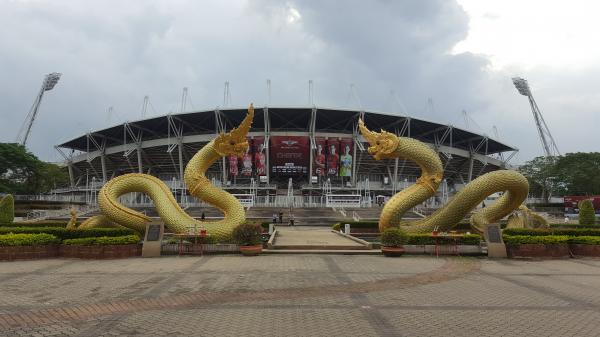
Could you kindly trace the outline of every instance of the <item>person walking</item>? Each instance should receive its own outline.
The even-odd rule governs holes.
[[[278,216],[279,214],[279,222],[282,223],[283,223],[283,213],[280,209]]]

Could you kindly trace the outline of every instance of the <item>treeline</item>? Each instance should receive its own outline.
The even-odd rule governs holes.
[[[0,193],[21,194],[37,194],[47,192],[54,188],[68,186],[68,173],[57,165],[41,161],[23,146],[15,143],[0,143]]]
[[[585,153],[580,152],[576,153],[568,153],[564,155],[549,158],[543,157],[537,157],[532,160],[527,162],[519,168],[520,172],[527,177],[530,183],[530,191],[532,195],[548,198],[550,193],[554,196],[575,195],[600,195],[600,152],[595,152]]]

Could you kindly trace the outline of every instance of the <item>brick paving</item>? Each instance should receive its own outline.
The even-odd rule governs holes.
[[[197,257],[171,257],[98,261],[59,259],[0,263],[0,336],[440,336],[595,336],[600,334],[600,259],[529,261],[417,257],[385,258],[381,256],[346,255],[298,255],[262,256],[250,258],[233,255]]]

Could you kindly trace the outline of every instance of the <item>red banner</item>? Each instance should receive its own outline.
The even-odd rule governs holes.
[[[267,173],[265,149],[264,148],[264,137],[254,137],[254,163],[256,170],[256,174],[259,176],[263,176]]]
[[[339,176],[344,177],[352,177],[352,169],[353,157],[352,159],[353,140],[350,138],[343,138],[340,142],[340,149],[341,153],[340,158],[340,163]]]
[[[326,142],[325,138],[315,138],[316,148],[313,159],[314,175],[321,177],[325,175],[326,171]]]
[[[339,163],[339,141],[336,139],[331,139],[331,138],[327,140],[327,175],[336,176],[338,175]]]
[[[271,172],[276,174],[289,175],[294,175],[307,174],[308,172],[309,154],[309,138],[305,136],[274,136],[270,138],[270,158]]]

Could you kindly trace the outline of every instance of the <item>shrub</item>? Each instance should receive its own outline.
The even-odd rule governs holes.
[[[564,235],[554,235],[540,236],[518,235],[503,235],[504,242],[508,245],[531,244],[565,244],[569,243],[570,236]]]
[[[95,228],[87,229],[69,230],[59,227],[0,227],[0,235],[9,233],[20,234],[38,234],[42,233],[51,234],[62,240],[68,239],[88,237],[100,237],[105,236],[112,237],[130,235],[135,233],[133,230],[125,228]]]
[[[69,245],[119,245],[136,244],[140,242],[140,238],[136,235],[128,235],[124,236],[109,237],[107,236],[99,237],[91,237],[70,239],[64,240],[62,244]]]
[[[533,229],[515,228],[502,230],[504,235],[515,235],[538,236],[560,235],[575,236],[600,236],[600,228],[586,228],[564,229]]]
[[[549,224],[550,229],[551,228],[558,229],[600,229],[600,225],[598,224],[585,225],[564,223],[557,223],[555,224]]]
[[[232,238],[235,243],[242,246],[250,246],[259,245],[262,243],[262,239],[261,235],[262,231],[262,227],[259,225],[246,224],[242,224],[233,229]]]
[[[591,225],[595,224],[595,212],[593,204],[591,200],[584,200],[579,203],[579,224],[582,225]]]
[[[409,234],[407,240],[406,244],[413,245],[435,245],[436,243],[443,244],[473,245],[479,245],[481,240],[481,236],[476,234],[468,234],[457,236],[439,236],[435,237],[430,234]]]
[[[381,242],[382,246],[393,247],[398,247],[403,245],[407,243],[408,239],[408,235],[402,230],[398,228],[387,228],[381,235]]]
[[[596,236],[578,236],[576,237],[570,237],[569,239],[569,243],[574,244],[598,245],[600,245],[600,237]]]
[[[9,194],[0,199],[0,223],[12,223],[14,220],[14,199],[12,195]]]
[[[39,220],[41,221],[29,222],[19,221],[8,224],[0,224],[0,227],[66,227],[67,223],[67,221],[63,220]],[[77,223],[80,224],[79,220]]]
[[[0,246],[31,246],[44,245],[57,244],[61,241],[56,236],[48,234],[15,234],[12,233],[8,234],[0,235]]]

